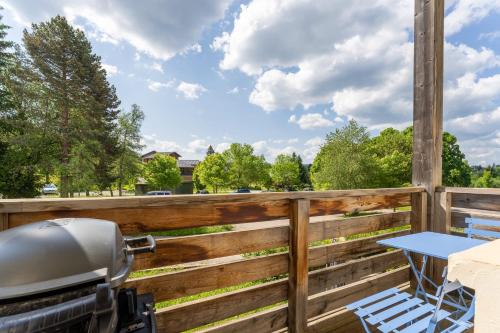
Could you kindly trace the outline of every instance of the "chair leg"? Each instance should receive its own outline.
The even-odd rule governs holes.
[[[366,333],[371,333],[371,332],[367,324],[364,319],[360,317],[360,320],[364,329]]]

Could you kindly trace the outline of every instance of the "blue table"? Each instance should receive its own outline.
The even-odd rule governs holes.
[[[429,295],[426,293],[422,283],[424,279],[430,282],[434,287],[438,288],[437,284],[425,275],[425,267],[429,256],[430,257],[447,260],[451,254],[469,249],[487,242],[487,241],[478,239],[468,238],[446,234],[430,232],[424,232],[386,239],[379,241],[376,243],[389,247],[401,249],[408,260],[411,268],[416,277],[418,286],[417,285],[416,296],[421,293],[427,302]],[[419,254],[423,256],[422,266],[419,271],[409,253]]]

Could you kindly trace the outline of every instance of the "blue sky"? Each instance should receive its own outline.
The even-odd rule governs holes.
[[[5,22],[12,27],[8,37],[19,42],[24,28],[57,14],[65,15],[73,24],[86,32],[107,70],[109,79],[116,87],[124,109],[137,102],[146,114],[143,130],[145,150],[176,150],[187,159],[202,158],[209,143],[221,151],[231,142],[250,143],[271,162],[278,153],[298,152],[310,163],[326,134],[354,118],[375,134],[387,126],[402,128],[410,124],[412,115],[413,0],[337,0],[241,0],[161,0],[140,2],[131,0],[89,0],[84,2],[73,0],[0,0]],[[500,0],[447,0],[445,63],[445,129],[457,135],[469,161],[474,164],[500,162]]]

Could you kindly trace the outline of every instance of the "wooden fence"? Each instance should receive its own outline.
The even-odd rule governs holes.
[[[440,197],[439,201],[442,209],[442,219],[438,222],[442,225],[442,230],[446,232],[451,232],[455,234],[463,235],[460,229],[466,228],[465,219],[470,217],[475,218],[495,220],[500,220],[500,189],[459,188],[448,187],[438,188]]]
[[[79,199],[0,200],[0,228],[6,229],[35,221],[64,217],[90,217],[116,221],[125,235],[187,228],[288,219],[289,223],[268,227],[264,222],[260,228],[200,235],[158,239],[156,253],[152,255],[138,255],[133,270],[147,270],[151,274],[127,280],[127,286],[138,288],[139,292],[152,292],[158,305],[157,316],[161,332],[179,332],[197,328],[203,332],[260,332],[288,331],[293,332],[354,332],[360,329],[358,322],[344,307],[348,303],[389,287],[408,284],[410,275],[405,259],[400,251],[389,251],[376,244],[376,240],[410,233],[409,228],[399,228],[411,224],[412,232],[426,229],[426,194],[421,187],[338,191],[185,196]],[[188,268],[172,270],[158,268],[226,257],[218,260]],[[266,255],[240,255],[287,246],[290,251]],[[193,300],[164,307],[162,302],[174,300],[194,295]],[[317,244],[317,241],[336,239],[356,235],[352,240]],[[371,214],[348,217],[340,214],[353,213],[376,212]],[[202,297],[198,294],[218,290],[210,296]],[[243,288],[246,283],[260,281]],[[383,229],[385,233],[374,233]]]

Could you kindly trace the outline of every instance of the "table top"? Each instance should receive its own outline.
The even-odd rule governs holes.
[[[478,239],[468,238],[447,234],[428,232],[424,232],[386,239],[378,241],[377,243],[386,246],[406,250],[415,253],[446,260],[451,254],[467,250],[487,242],[487,241]]]

